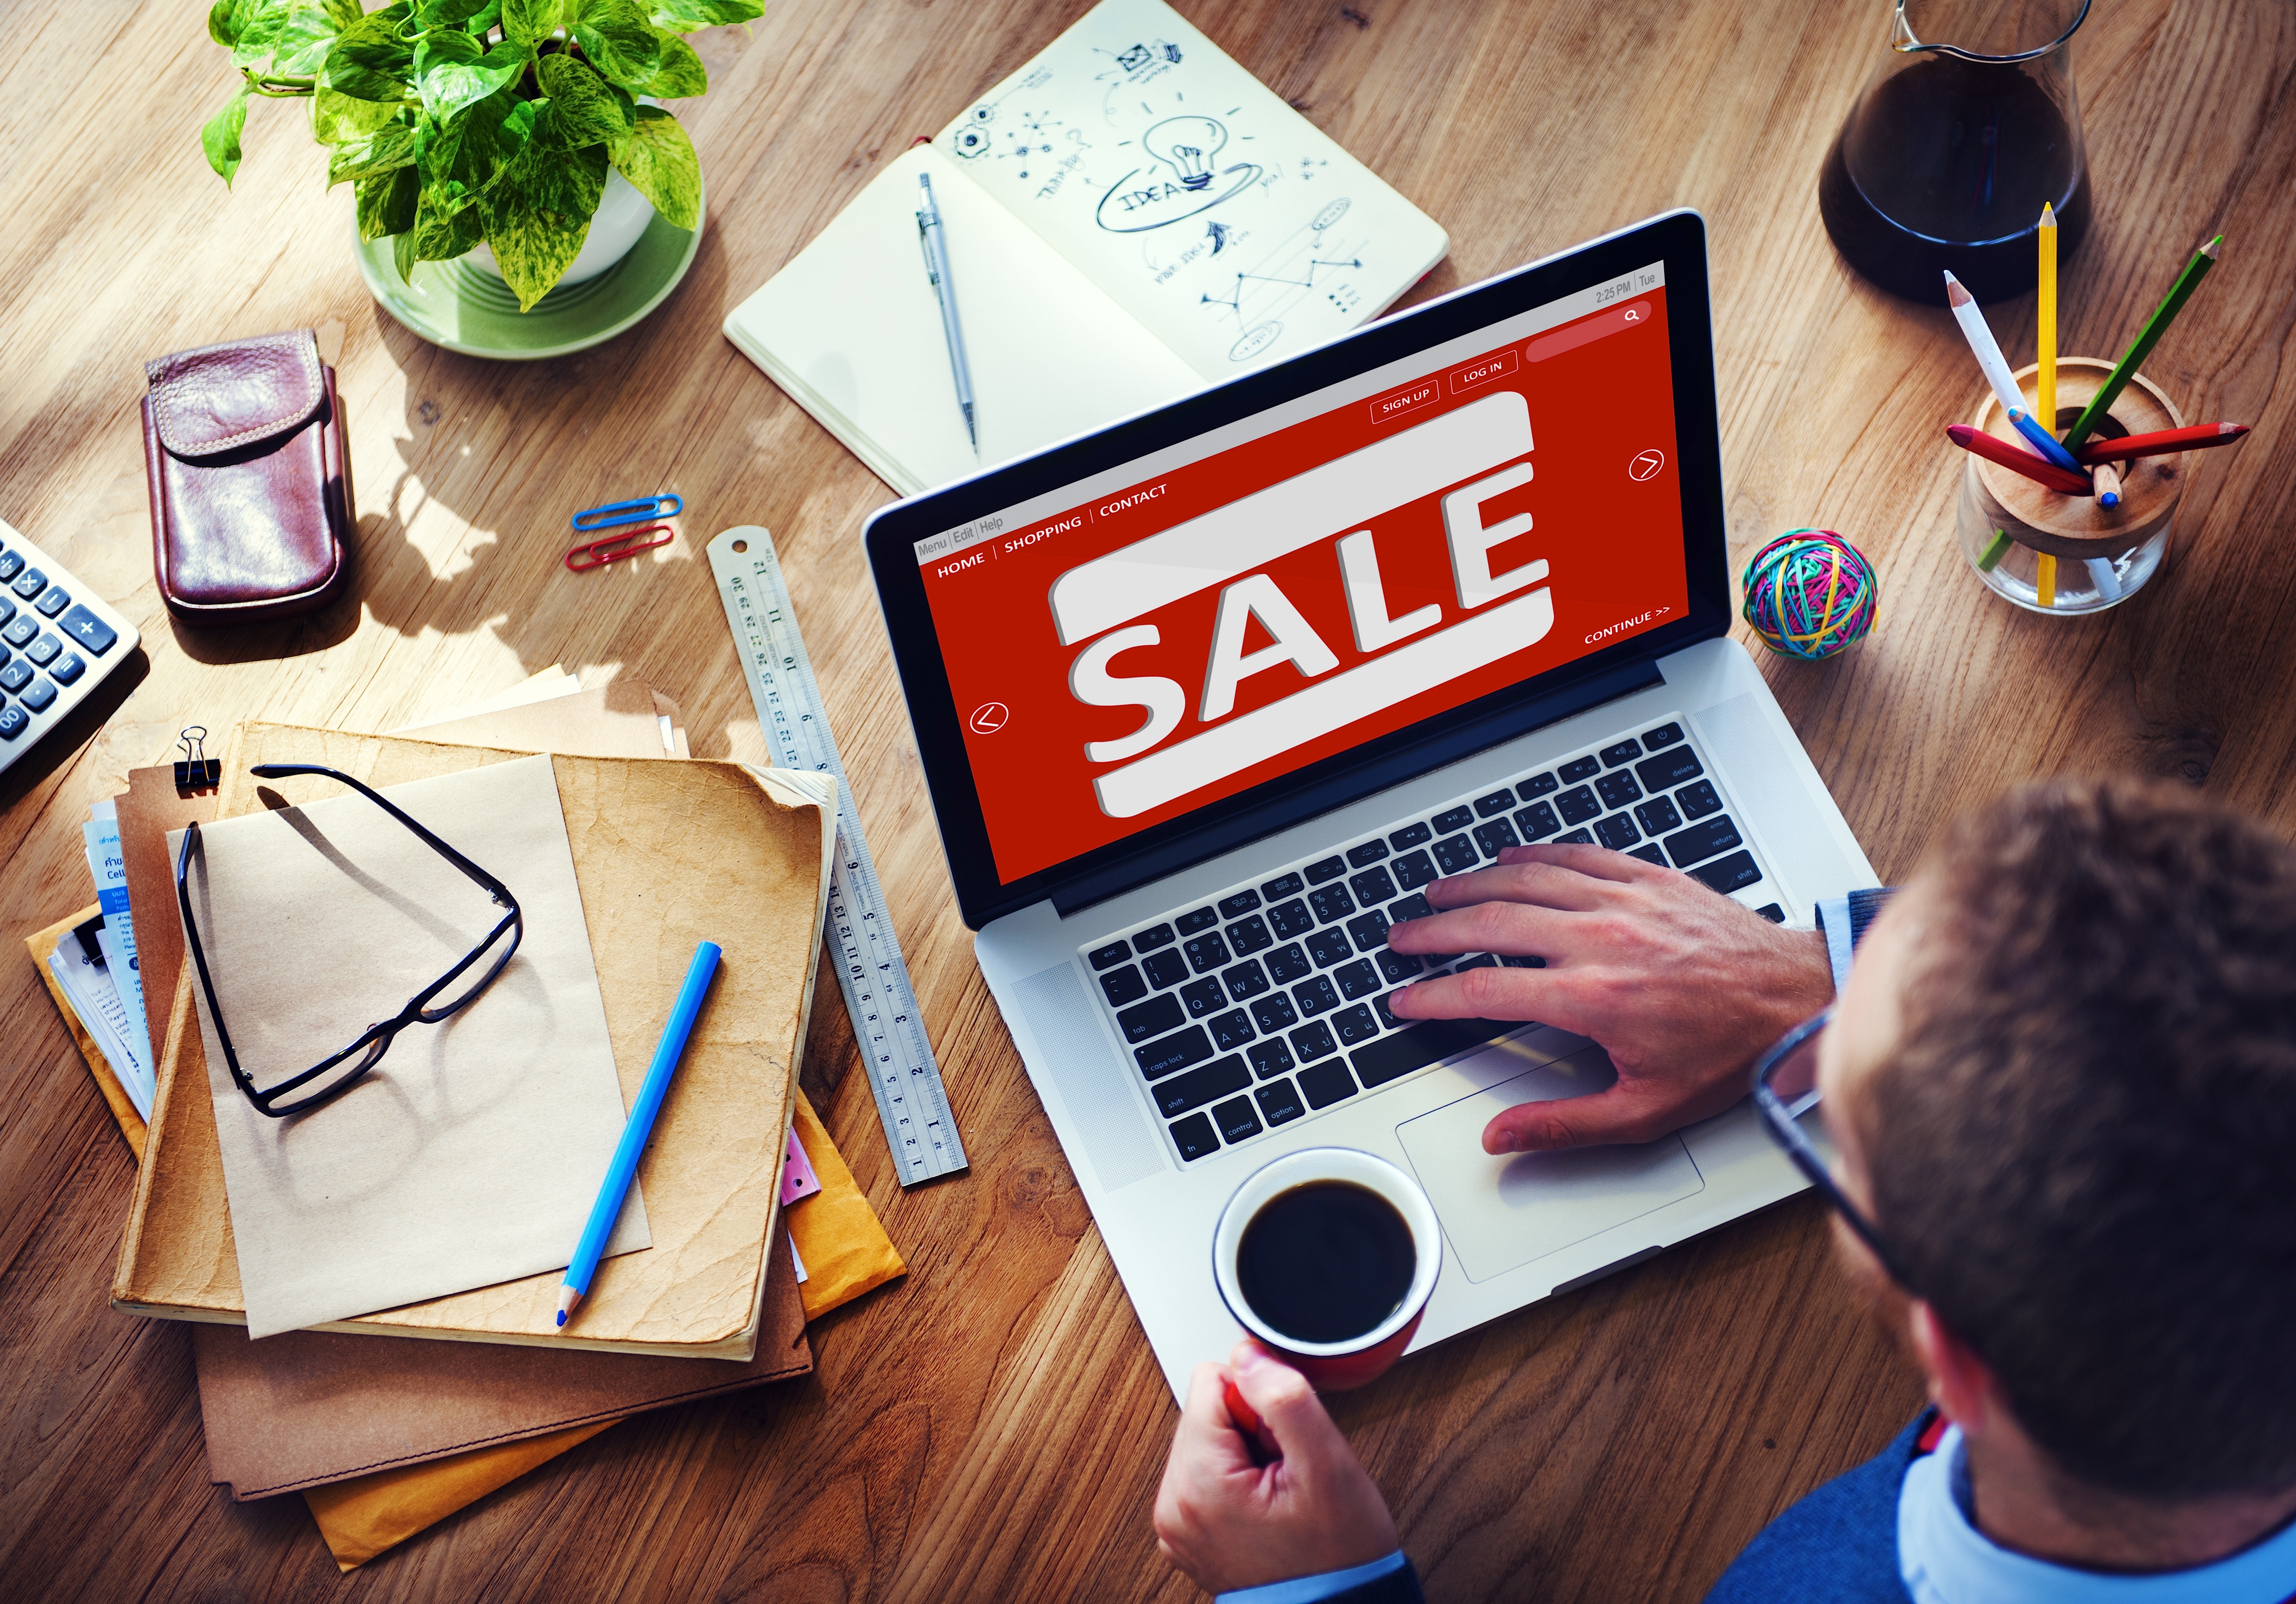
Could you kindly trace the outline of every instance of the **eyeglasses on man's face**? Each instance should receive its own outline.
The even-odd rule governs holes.
[[[1883,1237],[1878,1227],[1842,1190],[1820,1151],[1801,1127],[1798,1118],[1816,1107],[1821,1099],[1817,1084],[1818,1042],[1834,1015],[1831,1006],[1787,1033],[1756,1061],[1752,1074],[1752,1096],[1765,1129],[1903,1290],[1916,1292],[1903,1259]]]
[[[471,1003],[496,979],[513,956],[522,937],[522,918],[515,898],[500,880],[480,867],[372,788],[346,773],[316,765],[261,765],[249,770],[258,779],[316,774],[344,783],[371,801],[488,894],[493,903],[508,910],[494,929],[455,964],[414,995],[398,1015],[371,1026],[340,1052],[265,1089],[241,1064],[216,991],[187,888],[193,855],[204,856],[197,822],[186,826],[175,872],[179,904],[189,946],[216,1035],[233,1080],[258,1112],[276,1118],[312,1109],[342,1094],[376,1066],[399,1032],[414,1024],[436,1025]]]

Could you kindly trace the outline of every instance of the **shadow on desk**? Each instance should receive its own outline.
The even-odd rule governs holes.
[[[709,487],[734,481],[712,454],[749,449],[750,430],[726,427],[726,407],[692,381],[713,362],[740,360],[718,332],[727,274],[724,248],[714,225],[705,234],[685,281],[643,323],[593,349],[535,362],[505,362],[460,355],[425,343],[372,304],[374,336],[404,377],[403,423],[389,431],[398,458],[394,473],[375,463],[376,430],[367,428],[350,592],[376,622],[411,640],[430,631],[457,637],[491,631],[529,674],[552,667],[629,666],[623,643],[650,639],[665,626],[715,610],[714,588],[701,546],[716,529],[744,520]],[[567,520],[577,509],[663,491],[689,494],[678,548],[575,575],[563,569],[562,555],[577,539]],[[467,532],[458,550],[440,551],[434,507]]]
[[[203,665],[220,666],[290,659],[320,651],[341,643],[356,633],[362,615],[357,594],[360,556],[356,548],[351,554],[351,573],[341,594],[324,607],[310,613],[274,620],[206,627],[189,625],[169,614],[167,622],[177,647],[187,657]]]

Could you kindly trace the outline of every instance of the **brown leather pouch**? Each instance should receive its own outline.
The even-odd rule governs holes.
[[[158,586],[171,612],[190,624],[217,625],[286,616],[315,610],[333,598],[345,576],[352,503],[342,417],[332,368],[320,362],[314,331],[305,329],[176,353],[146,364],[150,386],[143,408]]]

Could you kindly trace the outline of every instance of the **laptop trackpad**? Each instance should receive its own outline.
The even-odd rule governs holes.
[[[1398,1125],[1398,1135],[1443,1225],[1447,1239],[1469,1281],[1480,1283],[1702,1191],[1705,1183],[1678,1135],[1642,1146],[1612,1146],[1492,1158],[1481,1151],[1480,1133],[1492,1117],[1522,1102],[1572,1097],[1601,1091],[1616,1078],[1601,1048],[1592,1048],[1488,1088]]]

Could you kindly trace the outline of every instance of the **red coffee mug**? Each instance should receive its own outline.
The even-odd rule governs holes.
[[[1347,1390],[1366,1385],[1390,1369],[1414,1337],[1442,1266],[1442,1233],[1431,1203],[1415,1180],[1388,1160],[1352,1149],[1325,1148],[1300,1150],[1277,1158],[1247,1178],[1230,1199],[1216,1226],[1213,1247],[1215,1278],[1224,1301],[1236,1321],[1259,1342],[1302,1372],[1318,1391]],[[1295,1187],[1316,1182],[1349,1182],[1375,1192],[1397,1210],[1411,1231],[1414,1257],[1414,1276],[1397,1309],[1369,1331],[1343,1342],[1311,1343],[1277,1331],[1252,1310],[1242,1292],[1237,1270],[1238,1253],[1247,1226],[1269,1201]]]

